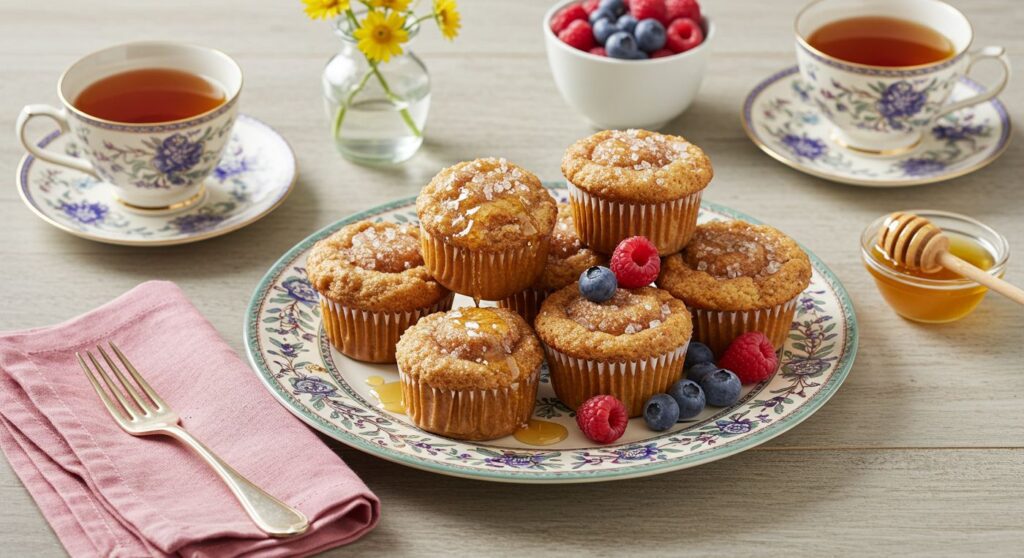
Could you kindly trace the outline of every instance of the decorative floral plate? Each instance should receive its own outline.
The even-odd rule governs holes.
[[[206,181],[207,197],[202,203],[181,212],[161,215],[144,215],[128,210],[117,201],[108,185],[89,175],[39,160],[30,155],[23,157],[17,172],[18,188],[23,200],[30,209],[51,225],[80,237],[110,244],[156,246],[189,243],[225,234],[256,221],[280,205],[294,186],[296,174],[295,158],[289,145],[274,129],[254,118],[239,114],[221,161]],[[38,143],[74,155],[79,150],[73,137],[58,130],[46,136]]]
[[[820,259],[811,254],[814,269],[812,283],[799,300],[798,311],[782,357],[781,371],[766,383],[746,387],[739,403],[730,408],[709,408],[695,420],[679,423],[668,432],[657,433],[647,429],[642,418],[632,419],[624,436],[616,444],[601,446],[587,440],[576,427],[573,412],[558,401],[543,372],[534,418],[561,424],[568,430],[568,438],[553,445],[531,446],[510,437],[487,442],[466,442],[444,438],[415,428],[405,415],[382,409],[369,382],[394,381],[398,378],[394,365],[371,365],[347,359],[331,347],[321,326],[317,295],[307,281],[304,268],[306,256],[314,243],[347,224],[364,218],[404,223],[417,221],[413,198],[407,198],[343,219],[309,236],[286,253],[265,275],[254,293],[247,313],[244,333],[249,360],[271,393],[296,416],[320,431],[348,445],[398,463],[443,474],[496,481],[565,483],[610,480],[648,475],[698,465],[744,451],[789,430],[815,412],[835,393],[851,368],[857,347],[857,324],[851,302],[842,284]],[[699,219],[753,219],[721,206],[705,202]],[[567,195],[563,184],[549,185],[561,200]],[[473,304],[470,299],[457,295],[455,307]]]
[[[794,66],[769,77],[752,90],[745,101],[742,117],[745,130],[755,144],[778,161],[803,172],[829,180],[856,185],[880,187],[895,187],[925,184],[947,180],[964,175],[984,167],[1000,156],[1008,145],[1011,135],[1011,123],[1003,103],[995,99],[965,108],[941,118],[915,149],[899,156],[882,157],[859,153],[839,146],[831,137],[831,124],[821,114],[808,95],[808,88],[800,78],[798,67]],[[962,99],[983,90],[982,86],[965,77],[953,88],[950,101]]]

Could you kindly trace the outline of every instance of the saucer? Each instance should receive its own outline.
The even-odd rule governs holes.
[[[898,156],[884,157],[860,153],[840,146],[832,139],[831,124],[820,114],[808,95],[808,89],[800,78],[798,68],[794,66],[769,77],[754,88],[745,101],[742,118],[746,133],[755,144],[778,161],[803,172],[835,182],[874,187],[898,187],[934,183],[962,176],[988,165],[1004,152],[1011,136],[1011,122],[1004,106],[997,98],[974,105],[940,118],[915,149]],[[954,101],[976,94],[985,88],[964,76],[954,87],[949,100]]]
[[[125,207],[115,197],[112,187],[87,174],[39,160],[27,154],[19,165],[17,175],[19,194],[31,210],[51,225],[82,238],[110,244],[142,246],[159,246],[190,243],[226,234],[252,223],[268,214],[283,202],[295,184],[296,166],[294,155],[286,140],[268,125],[247,115],[239,115],[221,160],[205,182],[205,200],[187,209],[172,213],[141,213]],[[58,130],[44,137],[37,145],[73,155],[79,150],[73,137]]]

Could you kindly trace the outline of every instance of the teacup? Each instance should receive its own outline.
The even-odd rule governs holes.
[[[795,24],[797,58],[802,78],[810,86],[810,95],[821,112],[833,125],[833,139],[841,145],[862,152],[881,155],[894,155],[914,148],[937,119],[962,108],[986,101],[998,95],[1006,86],[1010,73],[1009,60],[1002,47],[987,47],[968,53],[973,39],[973,30],[967,18],[955,8],[939,0],[816,0],[804,8],[797,16]],[[844,19],[865,16],[880,16],[901,19],[927,26],[948,38],[953,47],[953,56],[928,64],[900,67],[866,65],[842,60],[821,52],[809,43],[808,37],[824,25]],[[989,58],[1001,64],[1003,72],[999,82],[981,93],[953,103],[946,102],[955,84],[978,62]]]
[[[24,106],[18,118],[15,131],[29,153],[41,160],[93,175],[111,186],[115,196],[129,208],[153,211],[185,208],[201,200],[204,195],[203,181],[216,166],[231,134],[242,84],[242,71],[236,62],[224,53],[210,48],[169,42],[137,42],[112,47],[87,55],[71,65],[62,75],[57,86],[62,108],[39,104]],[[85,88],[106,77],[128,71],[152,68],[173,69],[195,74],[215,82],[224,94],[224,102],[211,110],[180,120],[142,124],[111,121],[88,114],[75,107],[74,101]],[[56,120],[63,133],[72,133],[77,145],[76,153],[60,153],[39,147],[26,136],[26,123],[39,115]]]

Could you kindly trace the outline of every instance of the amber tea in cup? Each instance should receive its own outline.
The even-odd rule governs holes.
[[[168,122],[186,119],[211,111],[226,102],[226,95],[221,87],[200,75],[185,71],[167,68],[145,68],[121,72],[102,78],[87,86],[75,99],[73,103],[78,110],[95,117],[115,122],[139,124]]]
[[[929,64],[953,57],[955,50],[952,41],[939,32],[923,24],[893,17],[879,16],[861,16],[842,19],[825,24],[813,32],[807,39],[809,44],[823,53],[848,62],[874,66],[897,67],[915,66]]]

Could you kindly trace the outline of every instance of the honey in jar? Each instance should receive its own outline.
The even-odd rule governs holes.
[[[882,296],[897,313],[908,319],[921,322],[936,323],[955,321],[969,314],[981,301],[987,292],[986,288],[944,268],[934,273],[926,273],[920,270],[910,270],[890,260],[880,248],[873,244],[864,247],[865,265],[873,277]],[[983,270],[989,270],[996,264],[996,258],[992,251],[979,240],[960,234],[946,231],[950,242],[949,251],[954,255]]]

